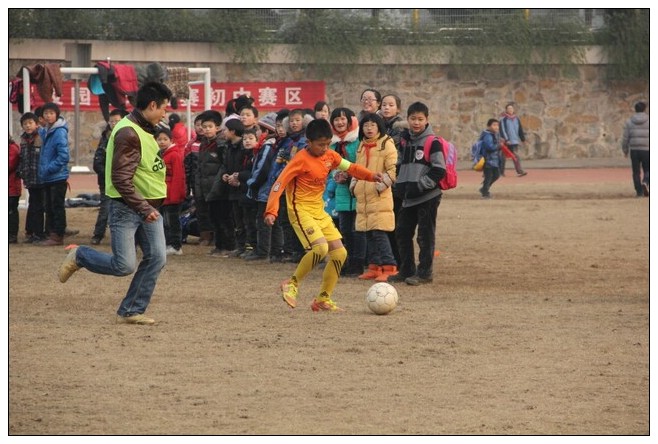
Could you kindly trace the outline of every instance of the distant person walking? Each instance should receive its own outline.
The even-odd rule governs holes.
[[[641,101],[634,104],[635,114],[625,122],[622,140],[622,149],[626,158],[630,153],[633,182],[637,197],[649,197],[649,180],[650,176],[649,169],[650,150],[649,129],[649,116],[646,112],[647,103]],[[640,168],[642,168],[642,180],[640,177]]]
[[[515,112],[514,104],[510,103],[506,105],[505,112],[500,120],[500,142],[506,144],[509,149],[514,155],[513,161],[518,178],[524,176],[528,173],[522,170],[519,153],[519,145],[525,141],[525,136],[521,122]],[[501,155],[500,162],[500,174],[505,177],[505,171],[506,157]]]

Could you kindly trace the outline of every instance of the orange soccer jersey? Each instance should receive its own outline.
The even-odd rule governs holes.
[[[318,157],[312,155],[305,149],[301,149],[292,159],[284,169],[279,177],[272,187],[268,200],[265,215],[278,215],[280,195],[286,190],[286,197],[289,210],[298,211],[306,211],[321,215],[324,211],[324,202],[322,197],[329,173],[335,168],[346,169],[352,175],[358,179],[373,181],[374,173],[361,166],[347,162],[336,151],[328,150],[322,155]]]

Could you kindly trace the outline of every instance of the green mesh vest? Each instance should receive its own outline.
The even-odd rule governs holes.
[[[128,127],[133,128],[139,137],[141,145],[141,159],[133,178],[133,183],[137,191],[146,199],[158,199],[166,197],[165,169],[165,165],[159,153],[159,147],[153,135],[147,132],[127,118],[124,118],[115,126],[107,146],[107,154],[105,168],[105,175],[106,195],[111,198],[120,198],[121,196],[112,183],[111,173],[114,148],[114,136],[121,128]]]

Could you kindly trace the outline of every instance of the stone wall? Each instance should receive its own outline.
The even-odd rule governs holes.
[[[589,64],[562,66],[538,66],[531,70],[511,65],[453,65],[439,61],[435,64],[407,63],[398,59],[387,59],[380,63],[362,63],[346,65],[300,65],[286,58],[285,51],[279,51],[264,64],[249,65],[232,63],[219,48],[205,44],[176,44],[174,52],[170,43],[148,43],[151,59],[145,60],[137,42],[125,42],[121,58],[113,57],[115,61],[123,63],[149,63],[154,61],[181,66],[210,66],[213,80],[227,82],[256,81],[321,80],[325,82],[327,99],[332,108],[346,106],[358,112],[360,94],[365,88],[374,87],[383,94],[394,93],[402,99],[403,116],[409,103],[419,100],[427,104],[430,110],[430,121],[436,131],[456,144],[461,159],[468,159],[471,145],[485,126],[488,118],[500,116],[507,102],[514,102],[528,138],[522,152],[523,158],[574,158],[621,157],[620,141],[624,121],[632,114],[632,106],[639,99],[649,99],[649,81],[615,83],[606,81],[606,66],[595,59]],[[9,77],[13,77],[22,65],[58,61],[67,67],[63,50],[64,42],[49,42],[48,55],[41,53],[44,47],[23,42],[13,44],[10,40]],[[90,166],[97,141],[104,124],[99,113],[81,113],[77,164]],[[92,51],[92,60],[104,59],[110,49]],[[14,111],[14,134],[20,133],[17,123],[20,116]],[[100,48],[108,42],[92,42],[93,48]],[[74,120],[72,112],[64,112],[71,125]],[[116,53],[122,42],[113,42]]]

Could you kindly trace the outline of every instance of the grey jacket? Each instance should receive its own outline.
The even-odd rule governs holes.
[[[622,149],[624,154],[628,154],[630,150],[636,150],[649,151],[650,147],[649,136],[649,115],[644,112],[636,113],[625,123],[622,140]]]

